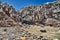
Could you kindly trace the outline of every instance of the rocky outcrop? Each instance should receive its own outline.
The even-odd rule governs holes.
[[[7,3],[2,3],[0,2],[0,27],[8,27],[9,26],[12,27],[13,25],[17,24],[16,21],[13,19],[13,16],[10,15],[13,14],[13,13],[11,13],[11,11],[14,11],[12,7],[8,5]],[[14,13],[15,13],[15,12]]]
[[[1,11],[5,12],[4,13],[5,14],[3,16],[3,14],[1,16],[6,17],[4,16],[5,15],[6,15],[13,20],[18,24],[20,25],[20,22],[22,24],[26,23],[24,24],[33,24],[31,25],[36,24],[50,25],[55,25],[56,24],[55,21],[56,19],[60,24],[60,3],[58,2],[53,2],[42,5],[30,6],[24,8],[19,11],[15,11],[15,9],[11,6],[10,6],[6,3],[1,3],[0,1],[0,11]],[[0,17],[1,19],[2,17]],[[1,13],[2,12],[0,12],[0,13]],[[50,20],[50,18],[51,18],[51,19]],[[57,25],[58,25],[58,24],[57,23]]]
[[[58,2],[50,2],[52,3],[48,3],[43,5],[31,6],[26,7],[20,10],[19,12],[21,16],[21,21],[22,23],[26,23],[29,24],[27,23],[32,24],[30,23],[34,24],[38,23],[39,24],[44,24],[45,25],[45,24],[49,25],[53,25],[58,24],[55,20],[58,20],[56,21],[60,22],[60,10],[59,12],[60,8],[60,3]],[[50,18],[51,18],[51,19],[50,20]],[[46,22],[46,21],[47,21],[48,22]],[[44,23],[44,22],[45,22],[45,23]]]
[[[11,6],[10,6],[6,3],[1,3],[0,1],[0,40],[53,40],[53,38],[56,39],[52,36],[55,36],[56,32],[57,34],[60,29],[60,3],[56,2],[49,3],[41,5],[31,6],[26,7],[20,10],[21,11],[17,11]],[[55,29],[55,27],[56,27],[56,28]],[[59,33],[60,33],[60,32],[59,31]]]

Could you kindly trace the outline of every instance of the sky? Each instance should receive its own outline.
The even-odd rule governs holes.
[[[16,10],[19,10],[24,7],[31,5],[37,5],[42,4],[48,2],[52,2],[56,0],[0,0],[1,1],[4,3],[7,2],[8,4],[13,6]]]

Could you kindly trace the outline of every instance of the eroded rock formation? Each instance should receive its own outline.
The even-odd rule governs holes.
[[[33,24],[54,25],[56,24],[56,27],[58,24],[60,25],[59,23],[60,23],[60,3],[59,2],[51,2],[52,3],[44,4],[44,5],[29,6],[24,8],[19,11],[15,11],[15,9],[12,6],[10,6],[7,3],[2,3],[0,2],[0,15],[1,16],[0,19],[2,19],[4,17],[7,17],[3,15],[6,15],[13,20],[18,24],[20,25],[20,23],[23,24],[25,23],[25,24],[32,24],[33,25]],[[55,21],[56,20],[56,21]],[[59,22],[59,23],[58,23]]]

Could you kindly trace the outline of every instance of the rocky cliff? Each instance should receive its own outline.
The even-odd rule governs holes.
[[[24,8],[19,11],[20,17],[21,15],[21,21],[22,23],[31,24],[40,24],[52,26],[57,25],[58,27],[60,25],[60,3],[58,2],[50,2],[52,3],[41,4],[43,5],[30,6]],[[58,24],[59,24],[59,25],[58,25]]]
[[[24,24],[22,23],[29,24],[40,24],[52,26],[57,25],[55,26],[60,26],[60,3],[59,2],[55,2],[47,3],[42,5],[30,6],[24,8],[19,11],[15,11],[15,9],[11,6],[10,6],[6,3],[2,3],[0,2],[0,13],[2,13],[1,11],[2,11],[12,19],[18,23],[19,24],[20,23]],[[0,15],[2,16],[4,14]]]
[[[22,9],[18,11],[14,10],[16,9],[14,8],[11,6],[10,6],[6,3],[4,3],[0,2],[0,40],[55,40],[55,36],[57,40],[59,39],[60,40],[59,37],[60,39],[60,2],[55,1],[57,2],[53,2],[49,3],[51,2],[45,4],[33,6],[29,6]]]

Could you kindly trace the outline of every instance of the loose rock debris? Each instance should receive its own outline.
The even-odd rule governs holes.
[[[59,12],[60,8],[60,4],[57,0],[56,2],[52,2],[47,4],[42,5],[30,6],[24,8],[18,11],[17,11],[11,6],[10,6],[6,3],[4,3],[0,2],[0,40],[53,40],[53,39],[55,35],[55,33],[58,33],[60,26],[60,10]],[[60,39],[59,38],[59,40],[60,40]]]

